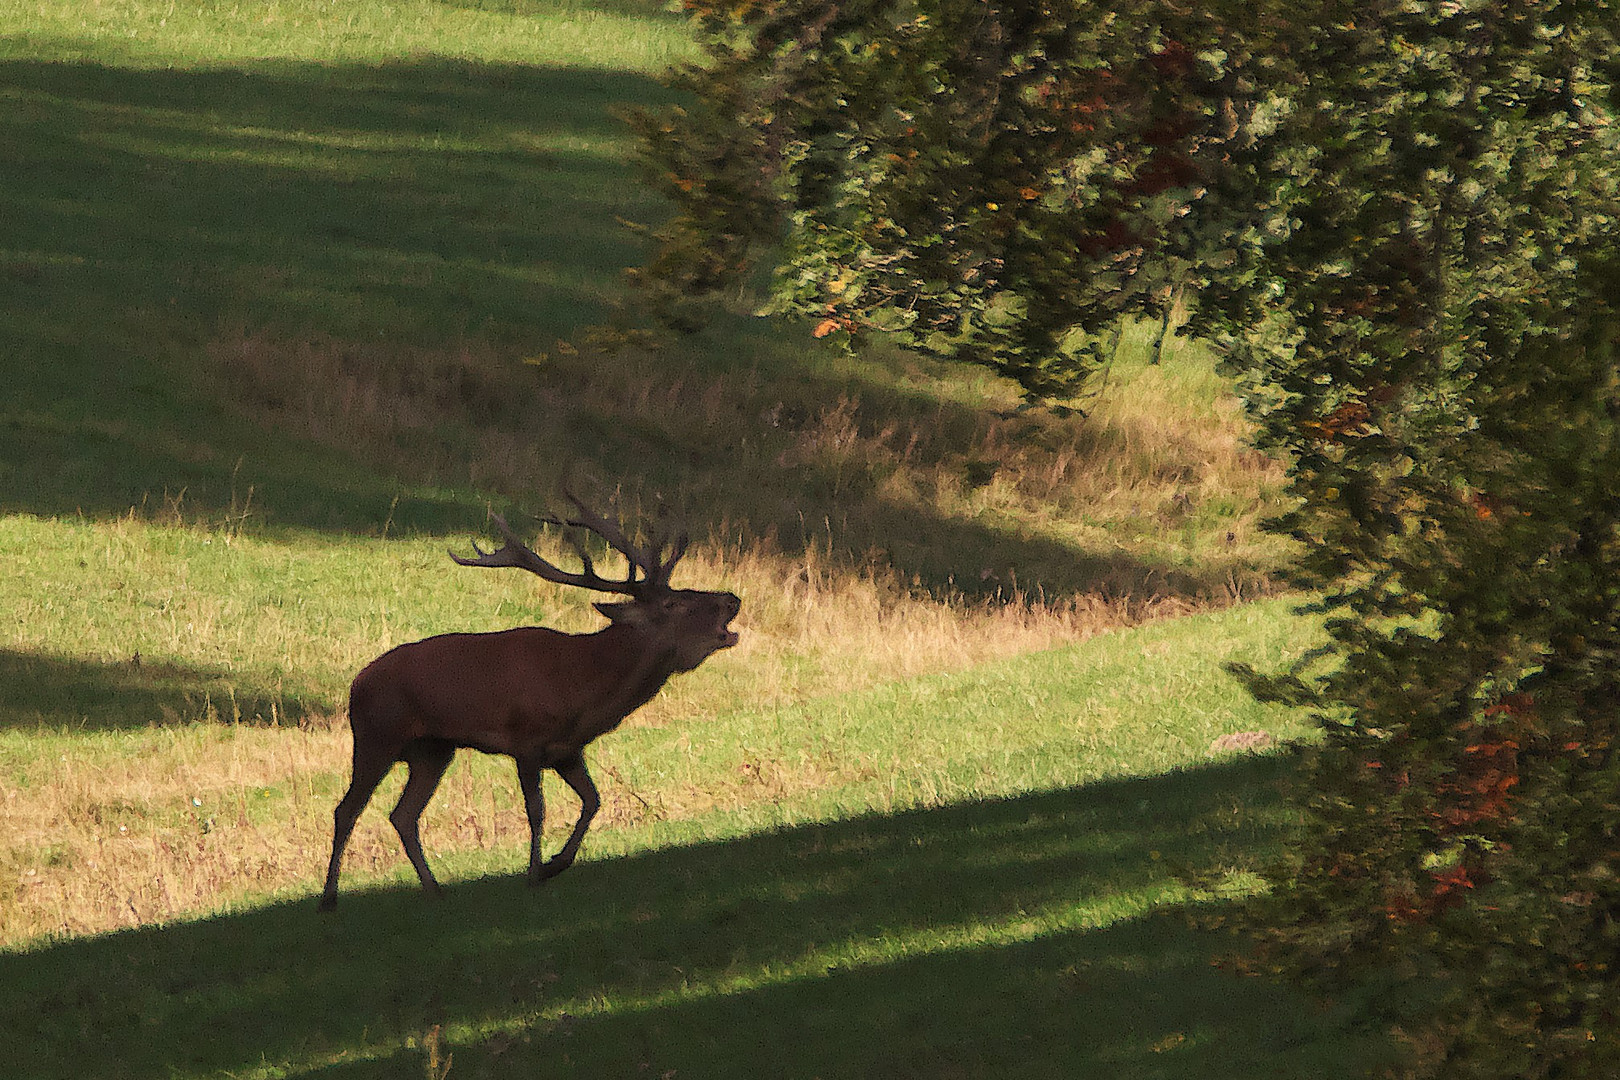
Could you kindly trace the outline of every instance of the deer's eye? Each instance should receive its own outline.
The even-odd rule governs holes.
[[[678,598],[666,598],[662,603],[663,610],[667,612],[672,612],[681,606]]]

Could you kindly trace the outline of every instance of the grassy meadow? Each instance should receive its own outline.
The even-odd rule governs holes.
[[[8,1018],[7,1075],[22,1077],[777,1076],[1351,1077],[1390,1057],[1384,1038],[1348,1029],[1330,1006],[1219,966],[1235,944],[1188,919],[1248,893],[1289,829],[1287,752],[1243,756],[1211,745],[1235,731],[1304,738],[1304,718],[1250,701],[1221,665],[1282,663],[1315,639],[1271,580],[1288,552],[1256,524],[1280,499],[1280,469],[1248,447],[1245,422],[1205,351],[1183,341],[1149,364],[1146,328],[1127,333],[1103,394],[1069,417],[1018,411],[1015,391],[986,374],[886,351],[845,357],[796,327],[735,313],[681,342],[649,337],[622,276],[661,209],[640,184],[621,110],[667,101],[658,73],[693,53],[680,19],[655,0],[0,0],[0,534],[0,871],[0,1014]],[[315,917],[335,801],[347,782],[346,684],[360,666],[391,645],[439,632],[539,623],[580,631],[600,624],[583,598],[521,575],[462,570],[444,555],[484,535],[487,510],[539,513],[569,473],[634,516],[667,504],[693,531],[676,583],[740,594],[742,644],[682,678],[588,754],[605,801],[579,865],[538,892],[520,886],[526,827],[508,760],[461,756],[424,817],[423,839],[448,895],[424,904],[385,817],[401,775],[380,790],[350,845],[339,912]],[[552,779],[548,847],[570,826],[578,804]]]

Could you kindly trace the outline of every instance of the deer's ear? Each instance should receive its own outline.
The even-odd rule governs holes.
[[[614,623],[625,623],[637,626],[644,626],[647,621],[647,612],[645,606],[634,602],[602,603],[593,604],[594,608]]]

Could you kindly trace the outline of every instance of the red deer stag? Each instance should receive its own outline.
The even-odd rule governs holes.
[[[594,604],[611,624],[592,634],[569,634],[542,627],[522,627],[494,633],[452,633],[398,646],[370,663],[352,682],[349,713],[353,739],[352,783],[334,811],[334,842],[320,910],[335,908],[341,858],[354,823],[382,779],[399,760],[408,764],[408,779],[390,818],[426,892],[440,891],[419,844],[419,818],[457,749],[466,747],[514,758],[531,833],[527,883],[536,886],[570,866],[600,802],[583,758],[582,750],[651,698],[674,673],[693,670],[715,651],[735,645],[739,635],[728,626],[741,607],[733,593],[672,589],[669,574],[684,553],[688,537],[681,535],[665,554],[667,537],[657,537],[644,548],[632,543],[617,520],[599,515],[565,490],[580,515],[577,520],[546,519],[549,523],[590,530],[629,560],[629,571],[623,581],[599,577],[583,545],[569,537],[584,567],[577,574],[558,568],[525,545],[499,515],[491,515],[505,542],[488,554],[474,545],[475,558],[451,557],[463,566],[523,568],[551,582],[630,597],[627,602]],[[548,861],[542,862],[542,770],[552,768],[583,801],[580,816],[564,846]]]

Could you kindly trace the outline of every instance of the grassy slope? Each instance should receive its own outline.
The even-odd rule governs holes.
[[[1295,724],[1240,697],[1216,665],[1297,650],[1296,629],[1274,604],[1117,633],[1143,617],[1256,594],[1280,554],[1253,530],[1276,485],[1196,349],[1150,368],[1132,341],[1089,421],[1008,415],[1012,394],[982,374],[818,350],[799,330],[736,321],[663,352],[629,347],[634,308],[617,278],[638,247],[618,221],[657,213],[635,184],[612,108],[661,100],[653,74],[688,47],[660,5],[642,0],[321,3],[33,3],[0,0],[0,275],[9,394],[0,404],[0,548],[23,573],[0,582],[0,940],[0,1013],[15,1019],[16,1075],[400,1075],[453,1051],[455,1075],[991,1075],[1207,1076],[1346,1075],[1378,1047],[1324,1028],[1296,997],[1208,971],[1210,943],[1162,912],[1194,896],[1171,872],[1189,866],[1235,887],[1285,824],[1268,785],[1276,764],[1208,762],[1215,733]],[[500,878],[516,866],[523,824],[502,762],[460,761],[426,819],[429,850],[455,890],[439,909],[367,884],[406,884],[381,811],[364,817],[347,865],[352,892],[336,922],[305,917],[347,749],[333,721],[349,673],[383,646],[427,633],[535,621],[576,629],[592,622],[579,600],[494,575],[446,573],[443,536],[478,530],[489,500],[534,505],[568,461],[674,499],[700,527],[687,581],[723,581],[746,598],[745,645],[679,683],[595,755],[608,804],[581,867],[537,897]]]
[[[0,992],[10,1021],[13,1076],[403,1076],[423,1071],[431,1042],[453,1058],[452,1075],[783,1077],[832,1076],[1350,1077],[1378,1051],[1274,987],[1211,970],[1207,942],[1155,906],[1183,894],[1157,867],[1212,842],[1251,844],[1267,827],[1234,828],[1231,807],[1265,789],[1266,769],[1241,765],[1141,781],[778,831],[717,844],[652,848],[535,895],[508,879],[467,883],[433,907],[403,893],[356,897],[333,920],[316,922],[305,905],[261,907],[215,920],[65,943],[52,951],[0,957]]]
[[[1272,787],[1281,762],[1210,757],[1209,737],[1233,729],[1299,733],[1296,717],[1255,704],[1217,674],[1229,656],[1277,660],[1301,648],[1296,628],[1271,605],[1171,621],[965,671],[896,683],[799,706],[734,708],[681,728],[633,728],[603,743],[596,758],[619,800],[585,864],[536,895],[511,876],[522,848],[515,820],[480,848],[438,861],[456,883],[443,905],[423,905],[389,852],[394,889],[350,892],[336,919],[316,920],[305,888],[279,889],[291,906],[237,901],[215,919],[40,945],[0,959],[0,1004],[22,1035],[21,1076],[392,1075],[422,1067],[425,1039],[438,1039],[464,1075],[632,1075],[643,1067],[695,1076],[931,1075],[1350,1076],[1381,1053],[1379,1041],[1351,1035],[1273,986],[1211,972],[1208,940],[1170,914],[1177,905],[1249,887],[1249,868],[1274,845],[1289,820]],[[297,817],[318,846],[332,792],[323,781],[309,796],[280,790],[273,814],[203,791],[202,808],[172,807],[183,827],[167,838],[201,867]],[[495,763],[480,758],[451,779],[426,828],[433,847],[473,813],[491,828],[490,791],[515,815]],[[254,731],[193,725],[121,741],[163,755],[176,740],[203,741],[192,757],[218,756]],[[362,844],[388,848],[381,821],[370,820]],[[281,856],[311,861],[298,843]]]

